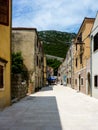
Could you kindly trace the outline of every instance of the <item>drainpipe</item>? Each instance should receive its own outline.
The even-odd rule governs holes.
[[[73,54],[72,45],[72,41],[71,44],[71,88],[73,88],[73,83],[72,85],[73,80],[72,73],[72,59],[73,61],[72,52]]]
[[[93,36],[91,36],[90,45],[90,69],[91,73],[90,80],[90,94],[92,97],[92,44]]]
[[[74,67],[73,69],[74,65],[73,67],[73,44],[74,40],[72,38],[71,43],[71,88],[75,89],[74,88],[74,84],[73,81],[74,83],[73,74],[74,72],[73,71]]]

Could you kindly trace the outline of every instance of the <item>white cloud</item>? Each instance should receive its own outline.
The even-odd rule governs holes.
[[[18,0],[20,1],[13,0],[13,26],[22,26],[31,27],[35,27],[39,30],[50,30],[48,29],[66,31],[70,30],[75,31],[78,25],[78,28],[85,16],[86,17],[95,17],[97,10],[98,6],[98,0],[92,0],[94,1],[88,0],[77,0],[79,1],[71,0],[35,0],[37,1],[31,0]]]

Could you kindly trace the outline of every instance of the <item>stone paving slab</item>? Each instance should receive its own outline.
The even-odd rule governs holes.
[[[62,85],[53,85],[55,86],[44,87],[41,91],[26,97],[17,103],[16,103],[0,112],[0,130],[98,130],[98,99],[93,98],[86,95],[78,92],[68,87],[66,87]]]

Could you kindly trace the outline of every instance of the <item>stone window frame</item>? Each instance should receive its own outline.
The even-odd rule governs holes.
[[[4,91],[5,89],[5,63],[4,63],[0,61],[0,66],[4,67],[3,68],[3,87],[1,88],[0,86],[0,91]]]

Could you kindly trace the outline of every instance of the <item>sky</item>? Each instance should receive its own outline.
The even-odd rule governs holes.
[[[37,28],[38,31],[49,30],[55,30],[65,32],[73,32],[77,33],[85,17],[95,18],[98,10],[98,0],[12,0],[12,26],[15,27],[24,27]]]

